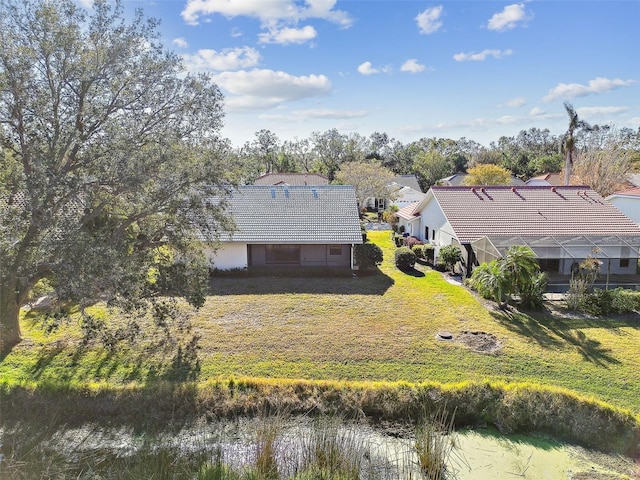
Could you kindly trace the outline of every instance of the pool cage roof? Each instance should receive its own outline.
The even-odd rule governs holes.
[[[594,236],[577,235],[573,236],[501,236],[483,237],[471,243],[479,263],[488,262],[495,259],[502,258],[509,247],[517,245],[530,247],[539,259],[583,259],[589,256],[600,259],[635,258],[640,258],[640,236],[608,235],[610,236],[598,235]]]

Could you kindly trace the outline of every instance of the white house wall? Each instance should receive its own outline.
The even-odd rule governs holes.
[[[608,198],[609,202],[612,204],[635,223],[640,225],[640,197],[616,196],[615,195]]]
[[[416,235],[425,242],[429,242],[437,246],[443,246],[451,244],[455,237],[454,232],[437,202],[433,197],[421,211],[420,234]],[[428,227],[428,238],[426,237],[427,231]],[[435,239],[433,235],[435,230]]]
[[[247,243],[222,243],[219,249],[215,250],[210,246],[205,246],[204,252],[208,260],[211,267],[220,270],[246,269],[248,265],[247,256]]]

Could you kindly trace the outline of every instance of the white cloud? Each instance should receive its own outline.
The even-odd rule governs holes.
[[[561,83],[549,90],[548,94],[542,100],[548,102],[557,99],[565,99],[586,96],[590,94],[596,94],[603,93],[621,87],[629,86],[635,83],[635,80],[607,79],[608,78],[598,77],[589,81],[589,85],[584,85],[576,83],[569,84]]]
[[[507,101],[506,104],[507,107],[516,108],[523,106],[527,103],[527,102],[526,98],[522,97],[517,97]]]
[[[350,27],[353,21],[346,11],[338,10],[333,10],[337,0],[306,0],[302,6],[295,0],[266,1],[262,0],[188,0],[181,14],[186,23],[193,24],[198,24],[200,18],[217,14],[230,18],[241,16],[245,16],[259,19],[263,25],[272,25],[278,22],[284,22],[288,24],[294,24],[299,21],[307,19],[322,19],[339,25],[343,27]]]
[[[302,28],[292,28],[272,29],[267,33],[259,34],[259,43],[265,43],[288,44],[294,43],[301,44],[313,39],[318,35],[314,27],[308,25]]]
[[[576,110],[580,117],[589,117],[606,116],[615,115],[629,111],[628,107],[620,106],[611,106],[607,107],[581,107]]]
[[[527,14],[523,3],[518,4],[507,5],[501,12],[494,14],[488,22],[487,26],[489,30],[502,31],[509,30],[515,28],[519,22],[527,21],[532,18],[532,15]]]
[[[92,9],[93,7],[94,0],[77,0],[78,3],[83,7],[87,9]]]
[[[225,104],[231,110],[255,110],[273,108],[285,102],[326,95],[331,91],[331,82],[325,75],[294,76],[281,71],[277,71],[262,69],[257,69],[249,71],[224,72],[212,78],[218,85],[232,95],[226,95]]]
[[[510,55],[514,52],[510,49],[504,50],[490,49],[486,49],[481,52],[477,53],[476,52],[462,53],[455,54],[453,57],[456,61],[484,61],[488,57],[493,57],[497,59]]]
[[[539,107],[538,108],[537,106],[532,109],[531,110],[529,113],[530,116],[536,116],[545,115],[546,113],[546,111],[545,111]]]
[[[226,49],[221,52],[211,49],[201,49],[195,54],[186,54],[182,56],[189,71],[218,71],[235,70],[257,66],[260,59],[260,55],[258,51],[250,47],[241,47],[243,48]]]
[[[404,62],[400,69],[402,72],[417,73],[425,70],[426,66],[418,63],[416,59],[409,59],[405,62]]]
[[[421,34],[429,34],[434,33],[440,29],[442,25],[442,21],[440,20],[443,10],[442,5],[434,7],[428,8],[416,16],[415,19]]]
[[[366,61],[358,66],[357,69],[358,72],[366,76],[375,74],[380,73],[380,70],[372,67],[372,63],[370,61]]]
[[[181,48],[186,48],[188,47],[188,43],[183,37],[179,37],[172,40],[172,43]]]

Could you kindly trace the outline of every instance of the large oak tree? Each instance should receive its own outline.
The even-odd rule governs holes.
[[[222,123],[222,94],[206,77],[185,74],[180,58],[159,44],[156,21],[145,18],[139,10],[132,20],[126,20],[121,4],[97,0],[89,13],[70,0],[0,0],[0,175],[3,181],[0,187],[0,340],[5,351],[20,341],[19,311],[33,285],[42,278],[50,279],[60,298],[84,306],[98,299],[132,308],[160,295],[159,287],[170,288],[196,305],[202,304],[203,259],[193,239],[195,234],[206,230],[207,218],[224,219],[223,208],[201,200],[219,191],[209,186],[223,184],[223,165],[215,153],[221,142],[218,136]],[[178,253],[182,269],[157,263],[167,251]],[[182,273],[176,276],[163,276],[166,272]]]

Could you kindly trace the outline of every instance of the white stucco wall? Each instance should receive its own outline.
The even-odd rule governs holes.
[[[640,197],[622,196],[615,195],[607,198],[607,200],[611,203],[635,223],[640,225]]]
[[[215,268],[219,270],[223,270],[242,269],[247,268],[248,264],[247,255],[247,243],[227,243],[223,242],[215,252],[211,246],[205,246],[204,248],[205,254],[210,263],[211,268]]]
[[[451,244],[455,236],[453,230],[448,222],[436,200],[433,197],[425,206],[421,212],[420,234],[416,236],[437,246],[443,246]],[[425,238],[426,226],[429,230],[429,238]],[[435,240],[432,236],[435,229]]]
[[[402,208],[412,203],[420,202],[424,199],[425,195],[424,193],[415,190],[409,187],[404,187],[397,192],[398,197],[389,204]]]

